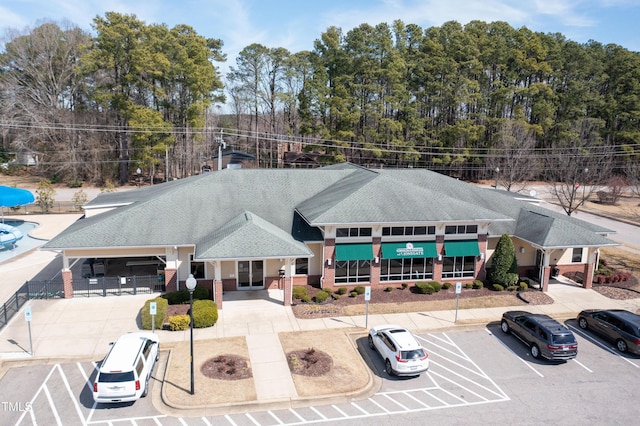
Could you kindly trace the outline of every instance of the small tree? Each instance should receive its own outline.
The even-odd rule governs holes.
[[[493,255],[489,278],[490,282],[493,284],[507,285],[510,280],[510,274],[517,274],[518,268],[514,246],[512,240],[507,234],[503,234],[497,244]]]
[[[42,179],[39,183],[38,187],[36,191],[36,199],[35,203],[39,206],[42,212],[48,212],[52,208],[54,204],[54,200],[55,190],[51,183],[48,179]]]
[[[74,206],[74,209],[79,210],[80,210],[81,206],[87,203],[88,201],[88,197],[86,193],[81,189],[79,191],[75,192],[72,198],[72,202]]]

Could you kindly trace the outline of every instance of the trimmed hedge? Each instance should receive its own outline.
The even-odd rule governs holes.
[[[498,291],[502,291],[504,290],[504,286],[503,286],[499,284],[493,284],[492,286],[493,290]]]
[[[483,283],[482,281],[478,280],[474,280],[472,284],[473,289],[482,289],[484,284]]]
[[[434,289],[434,292],[438,292],[440,291],[442,287],[440,283],[436,281],[429,281],[428,284],[429,285]]]
[[[189,328],[190,319],[190,315],[177,315],[169,317],[169,327],[171,331],[185,330]]]
[[[303,297],[307,295],[307,292],[306,287],[298,286],[293,286],[292,293],[293,298],[296,299],[303,299]]]
[[[345,286],[341,286],[334,292],[339,295],[343,295],[347,293],[348,291],[347,287]]]
[[[189,292],[187,289],[182,289],[177,291],[167,293],[162,296],[161,297],[167,300],[169,305],[181,304],[188,303],[190,299]],[[210,299],[209,293],[208,289],[202,286],[196,285],[193,294],[193,300],[203,300]]]
[[[357,286],[352,290],[354,291],[359,295],[361,295],[365,293],[365,287],[363,286]]]
[[[204,328],[214,326],[218,319],[218,312],[217,305],[214,301],[210,300],[196,300],[193,304],[193,310],[194,328]]]
[[[154,328],[157,330],[162,328],[167,312],[168,303],[167,300],[161,297],[151,299],[146,301],[140,313],[141,317],[142,328],[145,330],[152,330],[152,317],[150,313],[150,302],[156,302],[156,314],[153,320],[154,324]]]
[[[326,301],[329,297],[330,293],[329,293],[325,291],[318,291],[314,297],[316,302],[318,303],[322,303]]]
[[[415,292],[421,294],[433,294],[435,290],[434,291],[434,287],[429,284],[431,283],[425,282],[417,282],[414,287],[415,288]]]

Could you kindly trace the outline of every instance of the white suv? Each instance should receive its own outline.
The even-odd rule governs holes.
[[[428,354],[413,335],[407,329],[394,325],[385,325],[370,328],[368,337],[368,341],[370,348],[375,349],[382,357],[385,363],[385,369],[389,375],[408,376],[415,376],[428,370],[429,366]]]
[[[148,332],[137,332],[123,335],[115,342],[101,364],[93,385],[93,397],[95,402],[102,403],[113,403],[134,401],[147,395],[149,388],[149,380],[159,353],[159,340],[156,334]]]

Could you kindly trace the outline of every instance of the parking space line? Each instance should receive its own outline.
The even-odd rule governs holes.
[[[586,370],[591,373],[593,373],[593,371],[587,367],[582,363],[576,359],[575,358],[570,361],[572,361],[576,362],[578,364]]]
[[[377,406],[386,413],[391,413],[390,411],[381,405],[373,399],[371,398],[369,398],[369,402],[370,401]]]
[[[347,414],[334,404],[335,405],[331,405],[332,407],[333,408],[344,417],[347,418],[350,416]]]
[[[405,392],[406,395],[410,398],[422,405],[426,408],[431,408],[431,406],[427,404],[423,401],[422,401],[415,397],[410,393],[409,392]]]
[[[476,369],[472,369],[464,365],[454,361],[440,353],[429,348],[428,351],[429,354],[437,355],[439,356],[460,368],[465,370],[470,373],[478,376],[485,379],[489,379],[487,375],[483,371],[478,369],[475,365]],[[467,362],[471,362],[472,360],[466,359]],[[434,363],[433,359],[429,362]]]
[[[224,416],[225,418],[231,425],[236,426],[237,426],[237,425],[230,416],[231,415],[225,414]]]
[[[314,411],[317,415],[321,417],[322,419],[327,420],[327,417],[325,416],[314,407],[312,407],[314,406],[310,407],[312,411]]]
[[[182,418],[177,419],[181,422],[180,423],[184,425],[184,426],[188,426],[188,425],[184,420],[183,418]],[[158,420],[156,417],[156,420],[155,418],[157,424]]]
[[[382,395],[393,403],[394,403],[402,408],[403,410],[407,411],[411,410],[410,409],[394,399],[393,399],[389,396],[390,395],[386,393]],[[404,395],[404,392],[403,393]]]
[[[49,391],[48,386],[45,385],[43,390],[48,401],[50,406],[50,408],[55,418],[58,425],[63,425],[62,421],[57,410],[54,402]]]
[[[440,398],[435,395],[430,393],[425,390],[423,390],[424,393],[435,399],[441,403],[441,404],[445,406],[449,406],[451,404],[449,404]]]
[[[271,415],[272,418],[278,422],[278,424],[282,425],[284,424],[280,418],[278,418],[271,410],[267,410],[268,414]]]
[[[49,379],[55,370],[55,364],[45,378],[33,397],[30,402],[32,408],[36,399],[46,386],[46,383]],[[34,424],[38,424],[35,420],[35,415],[34,410],[25,410],[19,418],[15,425],[19,425],[25,417],[26,413],[30,413],[30,415]]]
[[[301,422],[306,423],[307,421],[300,415],[294,410],[291,408],[289,408],[289,411],[298,418]]]
[[[355,402],[351,402],[352,407],[353,406],[364,414],[367,415],[371,414],[369,413],[357,404]]]
[[[439,348],[453,356],[469,361],[468,357],[464,354],[457,353],[447,348],[432,341],[419,336],[416,337],[421,340],[428,343],[432,346]],[[447,341],[431,334],[427,334],[435,339],[439,340],[455,347],[455,345],[451,340]],[[447,335],[443,333],[443,335]]]
[[[249,413],[245,413],[245,416],[250,420],[257,426],[261,426],[259,422]]]
[[[65,374],[60,364],[57,364],[59,371],[70,398],[74,405],[77,414],[80,419],[84,420],[84,418],[81,409],[79,405],[78,400],[73,393],[73,392]]]
[[[544,375],[531,366],[529,363],[524,360],[501,340],[496,337],[488,328],[484,329],[492,336],[504,347],[519,360],[525,365],[543,379]]]
[[[466,377],[459,374],[444,366],[437,363],[432,363],[440,366],[439,367],[464,380],[466,380],[491,393],[498,397],[502,397],[504,396],[485,386]],[[474,394],[482,399],[488,400],[488,399],[480,395],[457,382],[436,372],[431,371],[430,374],[435,374],[447,381],[458,386],[459,387],[468,391]]]

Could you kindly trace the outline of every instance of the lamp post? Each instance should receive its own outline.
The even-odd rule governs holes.
[[[194,393],[194,363],[193,352],[194,354],[193,345],[193,292],[196,286],[197,281],[191,273],[186,281],[186,286],[189,292],[190,298],[190,392],[192,396]]]
[[[495,189],[499,188],[498,187],[498,178],[500,170],[500,169],[501,168],[497,167],[495,169],[496,176],[495,177]]]
[[[142,172],[140,168],[137,168],[136,172],[138,177],[138,188],[142,187],[141,186],[141,174]]]

